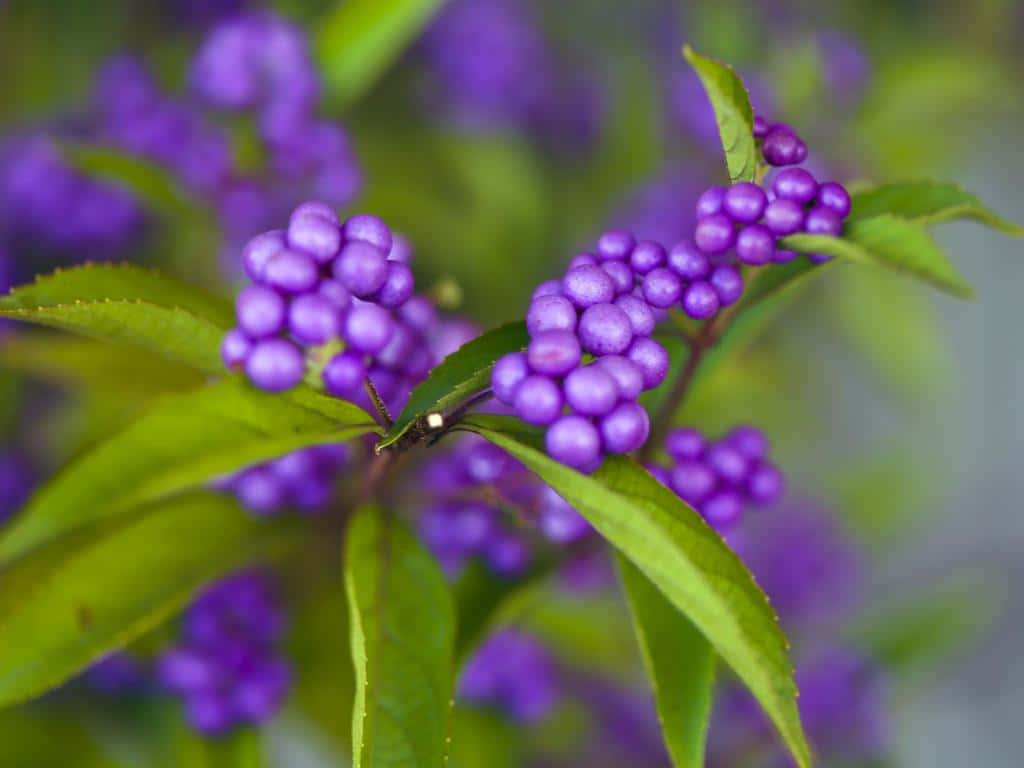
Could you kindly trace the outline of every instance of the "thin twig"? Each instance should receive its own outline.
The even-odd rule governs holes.
[[[371,400],[383,427],[387,430],[391,429],[394,423],[385,403],[378,393],[369,377],[364,379],[364,387]]]

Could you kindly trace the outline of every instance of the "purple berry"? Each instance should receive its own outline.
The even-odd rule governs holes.
[[[352,303],[352,297],[350,293],[339,281],[331,279],[324,279],[320,283],[317,289],[318,294],[328,299],[339,311],[344,312],[350,308]]]
[[[504,532],[500,532],[490,539],[487,548],[487,561],[493,571],[502,576],[513,577],[519,574],[528,566],[530,559],[530,551],[525,542],[519,537]]]
[[[250,285],[241,292],[236,300],[236,316],[239,328],[250,338],[257,339],[273,335],[283,330],[286,317],[286,304],[280,294],[269,288],[259,285]]]
[[[394,329],[391,337],[384,347],[376,354],[376,361],[379,365],[392,371],[400,371],[408,360],[412,357],[415,348],[421,341],[403,324],[394,322]]]
[[[583,313],[579,322],[578,336],[583,350],[595,355],[619,354],[627,350],[632,340],[633,332],[631,320],[624,310],[614,304],[602,303],[590,306]]]
[[[782,497],[785,486],[784,476],[775,466],[768,463],[761,463],[750,475],[747,481],[747,493],[750,499],[754,504],[763,505],[774,503]]]
[[[641,368],[644,378],[644,389],[648,390],[660,385],[667,375],[670,363],[668,354],[664,347],[655,340],[648,338],[637,338],[633,343],[628,351],[626,356]]]
[[[732,445],[726,442],[721,442],[709,447],[707,451],[705,460],[710,468],[725,482],[735,485],[741,485],[745,480],[750,468],[750,464],[745,455]]]
[[[538,527],[541,533],[548,539],[557,543],[570,543],[579,540],[592,531],[591,524],[549,486],[545,485],[541,488],[538,519]]]
[[[611,302],[615,296],[615,286],[610,276],[597,265],[583,265],[568,271],[563,279],[563,294],[578,308],[584,309],[595,304]]]
[[[675,244],[669,252],[667,257],[668,265],[679,277],[688,282],[705,279],[708,275],[711,268],[710,261],[705,253],[698,249],[691,240],[683,240]]]
[[[342,226],[342,235],[346,242],[356,241],[366,243],[374,247],[382,256],[386,258],[392,247],[393,240],[391,232],[385,223],[379,218],[370,214],[357,214],[348,218]]]
[[[755,139],[763,139],[767,133],[768,125],[764,117],[760,115],[755,115],[753,121],[753,135]]]
[[[355,394],[362,391],[363,383],[367,376],[367,369],[363,361],[363,356],[357,352],[347,351],[336,355],[328,362],[323,370],[322,377],[326,390],[337,397],[350,398]]]
[[[808,233],[826,235],[837,237],[842,233],[842,219],[833,209],[822,206],[818,206],[811,209],[807,214],[804,225],[804,230]]]
[[[797,164],[806,157],[806,145],[793,133],[778,128],[769,132],[765,138],[762,147],[762,153],[766,162],[774,166],[784,166]]]
[[[293,337],[302,344],[315,345],[324,344],[339,336],[341,319],[338,309],[329,299],[319,294],[306,294],[297,297],[291,302],[288,312],[288,327]]]
[[[225,698],[212,690],[205,690],[193,693],[185,698],[185,717],[189,724],[198,732],[212,736],[220,734],[229,729],[234,723],[233,714],[229,705]]]
[[[726,440],[749,460],[755,462],[763,460],[767,455],[769,448],[768,440],[762,431],[754,426],[742,425],[733,429],[727,436]]]
[[[411,328],[425,334],[438,323],[438,312],[432,301],[427,296],[411,296],[397,311],[400,319]]]
[[[525,354],[520,352],[507,354],[498,360],[492,369],[491,384],[495,398],[506,405],[513,405],[516,388],[530,374]]]
[[[341,245],[341,236],[336,217],[332,213],[330,218],[315,210],[300,206],[291,215],[287,232],[288,246],[308,254],[319,264],[325,264],[335,257]]]
[[[527,312],[526,320],[527,330],[531,337],[549,330],[575,331],[577,323],[577,311],[574,305],[565,297],[558,295],[547,295],[536,298],[532,301]]]
[[[610,413],[602,418],[600,422],[600,431],[606,452],[625,454],[638,449],[646,442],[650,429],[650,424],[648,415],[644,408],[635,402],[627,402],[619,405]]]
[[[263,282],[284,292],[295,294],[307,292],[315,288],[319,279],[319,271],[316,263],[311,256],[303,252],[289,249],[283,249],[274,254],[265,264],[263,274]]]
[[[732,247],[735,241],[735,232],[732,220],[722,212],[698,219],[694,234],[694,242],[699,249],[709,255],[718,255],[726,252]]]
[[[396,308],[405,303],[412,295],[414,288],[414,279],[412,271],[407,265],[401,262],[389,260],[385,262],[386,272],[384,283],[377,292],[375,298],[376,302],[386,308]]]
[[[624,400],[635,400],[644,389],[644,374],[640,367],[633,361],[621,355],[607,355],[597,359],[594,364],[612,376],[616,383],[620,397]]]
[[[394,330],[394,322],[389,312],[381,307],[373,304],[363,303],[352,308],[345,318],[344,329],[344,339],[354,349],[369,354],[377,353],[388,343]]]
[[[786,168],[778,172],[774,180],[772,187],[778,199],[790,200],[802,206],[813,200],[817,193],[818,185],[813,175],[803,168]]]
[[[221,357],[226,367],[235,371],[240,371],[252,346],[252,342],[241,329],[236,328],[229,331],[222,340],[221,349]]]
[[[412,245],[406,237],[398,233],[392,233],[392,245],[387,257],[389,261],[398,262],[409,266],[413,260],[413,250]]]
[[[760,219],[767,202],[764,191],[757,185],[751,182],[737,182],[726,191],[722,204],[722,209],[734,222],[747,224],[755,222]]]
[[[631,232],[627,230],[611,230],[601,235],[597,243],[597,255],[601,260],[618,259],[624,259],[628,258],[635,245],[635,240]]]
[[[530,299],[534,300],[542,296],[551,295],[562,295],[562,281],[553,279],[540,283],[534,291]]]
[[[251,239],[243,248],[241,259],[245,273],[254,281],[262,282],[265,267],[270,258],[286,247],[285,232],[281,230],[274,230],[259,235]]]
[[[245,371],[251,382],[261,389],[272,392],[284,391],[297,385],[302,381],[305,365],[302,354],[294,344],[282,339],[267,339],[258,342],[254,345],[245,363]]]
[[[279,510],[285,502],[285,487],[269,468],[264,465],[247,470],[239,475],[233,482],[233,489],[240,502],[252,515],[261,517],[268,516]]]
[[[726,194],[726,188],[714,185],[701,194],[696,203],[696,217],[702,218],[719,213],[722,209],[723,202]]]
[[[699,458],[703,453],[705,446],[705,440],[700,431],[692,428],[678,428],[670,431],[666,437],[665,446],[666,452],[674,459],[678,461]]]
[[[619,297],[613,303],[626,314],[630,321],[634,336],[649,336],[655,328],[657,320],[653,311],[648,303],[643,299],[636,296],[627,294]]]
[[[665,263],[666,254],[664,249],[660,244],[653,241],[641,241],[635,246],[630,255],[629,263],[636,274],[643,275]]]
[[[682,299],[682,308],[689,317],[696,319],[707,319],[713,317],[720,308],[720,300],[718,294],[710,282],[702,281],[697,281],[687,286]]]
[[[619,399],[619,391],[615,379],[606,371],[595,365],[587,365],[570,372],[564,382],[565,399],[572,409],[581,414],[589,416],[600,416],[610,412]]]
[[[333,274],[351,293],[358,297],[363,298],[371,296],[381,289],[388,275],[388,263],[383,253],[376,247],[368,243],[356,240],[345,244],[335,261],[333,267]]]
[[[593,254],[586,252],[578,254],[571,259],[567,267],[567,271],[582,266],[590,266],[595,265],[599,262]]]
[[[601,263],[601,268],[612,278],[617,294],[622,294],[628,292],[634,287],[635,279],[635,275],[631,267],[626,261],[614,260],[609,260]]]
[[[720,490],[705,500],[700,507],[700,512],[708,523],[717,530],[727,529],[739,521],[743,513],[743,500],[737,492],[730,490]]]
[[[642,284],[643,294],[648,303],[657,308],[663,309],[669,307],[678,302],[683,291],[683,284],[681,278],[674,272],[667,268],[661,267],[653,270],[644,277]]]
[[[552,458],[568,466],[579,469],[590,469],[601,457],[601,437],[596,427],[586,418],[574,414],[561,417],[548,429],[545,438],[546,450]]]
[[[804,211],[800,204],[790,199],[778,198],[769,203],[766,207],[764,213],[764,225],[775,237],[782,237],[798,231],[802,228],[804,220]]]
[[[770,262],[775,249],[775,237],[767,227],[757,224],[752,224],[742,228],[737,235],[736,246],[736,254],[741,262],[753,266],[760,266]]]
[[[582,354],[580,343],[575,334],[567,331],[547,331],[534,336],[527,349],[527,360],[532,371],[550,376],[564,376],[579,365]]]
[[[517,416],[528,423],[536,425],[547,425],[552,423],[561,413],[563,405],[563,395],[558,385],[551,379],[545,376],[537,374],[525,377],[516,389],[513,400],[514,410]]]
[[[744,286],[742,277],[738,269],[731,265],[720,265],[713,270],[708,281],[715,291],[718,297],[721,306],[729,306],[738,301],[742,294]]]
[[[701,461],[693,459],[687,459],[677,463],[671,470],[669,476],[669,485],[683,500],[690,504],[697,504],[710,494],[714,490],[716,483],[715,475],[711,468]]]
[[[773,256],[772,262],[776,264],[784,264],[792,261],[798,256],[797,251],[777,249]]]
[[[851,207],[851,199],[849,194],[843,186],[835,182],[827,182],[819,186],[817,197],[818,204],[837,213],[840,218],[844,218],[850,213]]]

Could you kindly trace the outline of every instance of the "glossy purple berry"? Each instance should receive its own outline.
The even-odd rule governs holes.
[[[561,390],[556,382],[546,376],[534,374],[526,377],[516,388],[513,401],[514,412],[519,418],[528,423],[541,426],[551,424],[561,413],[563,405],[563,396]]]
[[[395,308],[400,306],[411,297],[414,289],[414,277],[411,269],[405,263],[388,260],[386,264],[386,273],[384,283],[375,295],[376,302],[386,308]]]
[[[335,215],[328,217],[318,210],[305,208],[301,206],[295,210],[290,218],[287,233],[288,242],[290,247],[308,254],[319,264],[325,264],[335,257],[341,245],[341,233]]]
[[[735,233],[733,221],[723,212],[699,218],[694,233],[694,242],[699,249],[709,255],[718,255],[726,252],[732,247],[735,241]]]
[[[325,344],[340,335],[341,317],[339,310],[328,298],[319,294],[305,294],[295,298],[291,303],[288,310],[288,325],[291,335],[302,344],[313,345]]]
[[[670,363],[668,354],[664,347],[655,340],[648,338],[639,338],[634,340],[626,355],[629,359],[638,365],[643,373],[645,391],[660,385],[667,375]]]
[[[668,267],[678,275],[683,280],[687,282],[706,279],[711,269],[710,261],[707,255],[703,252],[690,240],[684,240],[675,244],[668,253],[667,261]]]
[[[572,409],[578,413],[589,416],[600,416],[610,412],[619,399],[619,391],[615,379],[606,371],[595,365],[586,365],[569,373],[564,382],[565,399]]]
[[[768,127],[767,122],[763,116],[759,115],[755,115],[753,121],[753,135],[755,139],[763,139],[767,133]]]
[[[749,425],[742,425],[733,429],[727,436],[726,440],[749,460],[755,462],[761,461],[767,456],[769,449],[769,442],[762,430]]]
[[[762,463],[751,472],[748,478],[746,488],[749,499],[755,504],[764,505],[773,503],[781,499],[785,489],[785,481],[783,475],[774,465],[767,463]]]
[[[526,355],[520,352],[513,352],[505,355],[496,362],[492,370],[491,382],[492,390],[496,399],[507,405],[513,405],[516,390],[519,385],[529,374]]]
[[[665,448],[670,457],[678,461],[700,458],[705,448],[705,440],[700,431],[692,428],[677,428],[670,431],[666,437]]]
[[[352,298],[351,294],[339,281],[332,279],[323,279],[317,288],[317,294],[327,298],[339,311],[344,312],[348,310],[352,304]]]
[[[682,308],[689,317],[696,319],[707,319],[713,317],[720,308],[720,297],[710,282],[698,281],[689,285],[683,294],[682,301]]]
[[[635,275],[629,263],[623,260],[609,260],[602,263],[601,268],[612,278],[616,291],[616,295],[628,292],[634,287],[635,281]]]
[[[591,421],[579,415],[564,415],[548,428],[545,437],[546,452],[554,459],[568,466],[579,469],[591,469],[601,458],[601,438],[598,430]]]
[[[633,234],[627,230],[620,229],[606,232],[599,237],[596,248],[597,256],[602,260],[623,260],[628,258],[635,245],[635,240]]]
[[[590,266],[598,264],[598,260],[592,253],[584,252],[576,255],[570,260],[567,266],[567,271],[582,266]]]
[[[366,242],[357,240],[345,244],[333,264],[333,274],[353,295],[362,298],[370,297],[382,288],[388,275],[388,263],[383,253],[375,246]]]
[[[607,355],[597,359],[594,364],[612,376],[616,383],[620,397],[625,400],[635,400],[644,389],[644,375],[642,369],[633,361],[623,355]]]
[[[786,168],[778,172],[773,182],[772,188],[777,198],[793,201],[802,206],[810,202],[815,198],[818,188],[817,182],[812,174],[803,168]]]
[[[236,328],[231,330],[225,335],[221,345],[221,356],[226,368],[237,371],[241,370],[252,346],[250,339],[241,329]]]
[[[629,317],[634,336],[649,336],[653,331],[657,323],[657,319],[650,305],[643,299],[633,295],[627,294],[618,297],[613,304],[619,308]]]
[[[433,328],[438,322],[438,312],[432,301],[428,297],[420,295],[410,297],[397,311],[399,318],[411,328],[423,333]]]
[[[717,530],[724,530],[732,526],[741,519],[743,512],[743,499],[737,492],[730,490],[720,490],[705,500],[700,506],[700,512],[708,523]]]
[[[687,459],[677,463],[669,472],[669,485],[683,500],[691,504],[697,504],[705,498],[714,490],[716,483],[716,477],[711,468],[701,461],[693,459]]]
[[[763,224],[775,237],[782,237],[801,230],[804,220],[804,212],[802,206],[794,200],[778,198],[767,204],[764,213]]]
[[[833,209],[822,206],[817,206],[808,211],[804,225],[804,230],[808,233],[826,235],[837,237],[842,233],[842,219]]]
[[[702,218],[716,214],[721,211],[726,192],[725,187],[714,186],[709,188],[701,194],[696,203],[696,217]]]
[[[374,354],[383,349],[390,339],[394,330],[394,321],[388,311],[374,304],[363,303],[351,308],[345,319],[343,334],[346,342],[355,350],[369,354]]]
[[[563,278],[563,294],[578,308],[584,309],[595,304],[611,302],[615,296],[615,284],[609,275],[597,265],[584,265],[569,270]]]
[[[729,306],[738,301],[742,294],[744,286],[742,276],[738,269],[731,265],[720,265],[713,270],[708,280],[709,284],[713,287],[718,297],[721,306]]]
[[[390,230],[380,218],[370,214],[357,214],[347,218],[342,227],[342,236],[346,242],[356,241],[366,243],[374,247],[385,259],[392,248],[393,240]]]
[[[768,133],[762,145],[762,153],[766,162],[774,166],[785,166],[797,164],[806,157],[806,145],[793,133],[780,129],[776,129]]]
[[[633,328],[629,317],[623,309],[611,303],[603,303],[590,306],[583,312],[579,322],[578,335],[582,348],[589,353],[596,355],[619,354],[627,350],[633,338]]]
[[[392,245],[387,257],[389,261],[393,261],[408,265],[412,264],[413,258],[413,250],[412,245],[406,237],[398,233],[392,233]]]
[[[246,360],[245,367],[246,374],[252,383],[261,389],[272,392],[284,391],[298,385],[303,379],[305,364],[302,354],[295,345],[283,339],[274,338],[260,341],[255,344]]]
[[[768,228],[759,224],[750,224],[739,231],[736,241],[736,255],[741,262],[752,266],[760,266],[770,262],[775,249],[775,237]]]
[[[636,402],[627,402],[620,404],[612,411],[601,419],[599,426],[605,450],[611,453],[626,454],[638,449],[645,443],[649,435],[650,423],[646,410]]]
[[[250,285],[239,294],[236,300],[236,316],[239,328],[250,338],[257,339],[273,335],[282,330],[286,319],[286,303],[278,292],[261,285]]]
[[[750,462],[737,448],[727,442],[721,442],[709,447],[706,453],[705,460],[710,468],[725,482],[735,485],[741,485],[745,480],[750,468]]]
[[[659,243],[652,241],[641,241],[635,246],[630,255],[629,263],[635,274],[643,275],[664,264],[666,259],[665,249]]]
[[[850,213],[851,207],[851,199],[849,194],[843,186],[835,182],[827,182],[820,185],[817,196],[817,200],[819,205],[832,210],[837,213],[840,218],[844,218]]]
[[[315,288],[319,279],[319,269],[312,257],[303,252],[290,249],[283,249],[274,254],[265,264],[263,272],[263,282],[272,287],[287,293],[296,294],[310,291]]]
[[[578,366],[582,355],[580,343],[575,334],[567,331],[547,331],[534,336],[527,350],[527,358],[530,368],[534,372],[557,377],[566,375]]]
[[[546,331],[556,330],[574,332],[577,324],[577,311],[573,303],[561,295],[546,295],[533,299],[527,312],[526,321],[527,330],[531,337]]]
[[[243,248],[241,258],[244,271],[254,282],[262,282],[265,267],[270,258],[286,247],[285,231],[281,230],[275,230],[258,235],[250,240]]]
[[[756,184],[744,181],[733,184],[726,192],[722,202],[722,211],[728,215],[735,223],[753,223],[760,219],[767,202],[764,191]]]
[[[671,306],[678,302],[683,291],[683,281],[674,271],[664,267],[653,269],[643,278],[642,287],[644,297],[650,305],[663,309]]]
[[[530,300],[534,300],[542,296],[553,295],[562,295],[562,280],[552,279],[541,283],[537,286],[532,295]]]
[[[337,397],[349,398],[363,390],[363,383],[367,376],[367,370],[362,354],[351,351],[347,351],[335,355],[323,369],[322,378],[326,390]]]

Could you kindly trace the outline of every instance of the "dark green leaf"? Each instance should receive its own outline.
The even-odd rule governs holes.
[[[356,679],[356,696],[353,711],[353,768],[439,768],[446,764],[454,677],[455,611],[451,594],[437,563],[402,522],[374,507],[363,507],[352,519],[346,541],[346,590],[349,601],[351,649]]]
[[[219,575],[252,560],[270,556],[293,544],[294,524],[255,520],[243,512],[234,500],[222,495],[200,493],[173,499],[147,509],[139,515],[74,531],[4,566],[0,573],[0,676],[0,705],[30,698],[66,680],[108,650],[129,643],[178,611],[200,586]]]
[[[550,459],[539,447],[538,436],[514,418],[474,415],[464,425],[515,456],[556,490],[647,577],[696,626],[753,692],[802,766],[810,763],[795,701],[796,690],[784,638],[766,598],[738,558],[700,516],[631,459],[609,455],[594,476],[587,477]]]
[[[238,377],[233,377],[201,390],[163,399],[122,432],[84,454],[43,486],[13,523],[0,536],[0,563],[57,535],[99,519],[115,515],[140,504],[207,483],[214,478],[309,445],[345,441],[377,429],[369,416],[355,405],[302,388],[278,395],[259,391]]]
[[[490,387],[490,373],[494,362],[507,353],[517,351],[526,346],[529,340],[524,322],[518,321],[495,328],[463,345],[432,370],[428,378],[414,389],[407,404],[386,437],[380,442],[379,447],[383,448],[397,441],[414,426],[425,427],[425,417],[429,414],[443,411]]]
[[[350,104],[368,91],[419,34],[443,0],[344,0],[317,22],[316,52],[332,101],[342,106]]]
[[[740,181],[753,181],[757,166],[757,152],[753,135],[753,113],[746,88],[741,80],[732,69],[714,60],[699,55],[686,45],[682,53],[701,79],[715,113],[730,179],[734,183]]]
[[[923,223],[934,223],[957,219],[972,219],[1009,235],[1024,236],[1024,229],[1007,220],[987,207],[978,197],[952,182],[923,181],[906,182],[886,184],[858,192],[852,196],[853,205],[850,220],[865,219],[885,214],[889,214]]]
[[[955,296],[969,299],[973,290],[948,258],[921,225],[892,215],[881,215],[871,218],[848,222],[841,238],[822,235],[803,234],[791,235],[782,241],[782,246],[805,253],[825,253],[914,275]]]
[[[685,616],[680,613],[636,567],[620,554],[617,558],[620,575],[632,613],[634,627],[645,665],[653,687],[659,719],[667,748],[677,768],[703,765],[707,734],[713,698],[715,656],[710,644]]]

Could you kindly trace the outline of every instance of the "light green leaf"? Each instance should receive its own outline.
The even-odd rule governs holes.
[[[731,183],[754,180],[757,164],[757,153],[753,132],[753,113],[746,88],[732,68],[698,54],[686,45],[683,50],[683,55],[701,79],[715,113]]]
[[[140,515],[71,532],[6,565],[0,571],[0,684],[0,704],[9,704],[37,695],[71,677],[105,652],[131,642],[178,611],[202,584],[251,560],[269,557],[291,546],[297,529],[291,523],[258,521],[245,514],[232,499],[208,492],[175,498],[144,510]]]
[[[858,192],[852,196],[853,205],[850,220],[866,219],[885,214],[889,214],[927,224],[957,219],[972,219],[1012,236],[1024,236],[1024,228],[1014,224],[988,208],[978,197],[952,182],[925,181],[911,181],[898,183],[890,183]]]
[[[809,765],[810,760],[795,701],[796,690],[785,638],[765,597],[739,559],[701,517],[630,458],[609,455],[594,476],[585,476],[550,459],[539,446],[538,436],[513,418],[474,414],[463,425],[509,452],[554,488],[651,581],[677,609],[684,613],[753,692],[802,767]]]
[[[351,649],[356,679],[356,694],[353,712],[353,768],[441,768],[447,761],[454,676],[455,611],[450,591],[434,558],[427,552],[403,523],[374,506],[360,508],[350,524],[345,548],[346,590],[349,601]]]
[[[376,430],[371,418],[355,405],[301,388],[280,395],[262,392],[249,385],[239,377],[232,377],[202,390],[164,398],[123,431],[85,453],[41,488],[9,527],[0,534],[0,564],[53,537],[103,518],[111,517],[144,503],[207,483],[214,478],[309,445],[345,441]]]
[[[781,241],[784,247],[806,253],[825,253],[914,275],[957,297],[968,298],[972,295],[971,287],[948,258],[921,225],[892,215],[882,215],[871,218],[848,222],[841,238],[823,235],[803,234],[792,235]]]
[[[349,105],[369,90],[419,34],[444,0],[343,0],[316,24],[316,54],[332,101],[342,106]]]
[[[641,652],[654,691],[658,714],[665,742],[676,768],[704,765],[705,748],[713,698],[715,656],[711,645],[686,617],[677,610],[640,571],[620,554],[617,560],[620,575],[633,617],[633,622]]]
[[[529,341],[524,322],[517,321],[496,328],[463,345],[433,369],[427,379],[414,389],[407,404],[386,437],[379,444],[379,449],[391,445],[412,429],[427,430],[426,418],[428,414],[441,412],[490,387],[490,377],[493,364],[506,353],[517,351],[525,347]]]

